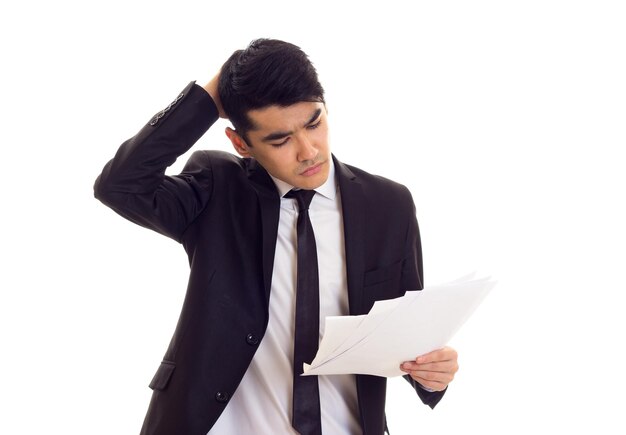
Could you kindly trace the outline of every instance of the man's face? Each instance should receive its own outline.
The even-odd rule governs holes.
[[[327,112],[323,103],[315,102],[301,102],[287,107],[271,106],[261,109],[249,111],[248,116],[255,127],[247,132],[248,144],[231,130],[226,132],[241,156],[254,158],[273,176],[295,187],[310,190],[321,186],[328,178],[330,164],[332,163],[328,140]]]

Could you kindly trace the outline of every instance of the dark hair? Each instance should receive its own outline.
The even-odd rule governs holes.
[[[247,115],[248,111],[275,105],[285,107],[301,102],[324,102],[324,90],[319,82],[316,70],[305,53],[298,47],[290,43],[273,39],[258,39],[251,42],[246,49],[235,51],[222,67],[219,80],[218,90],[223,109],[238,133],[244,137],[247,131],[255,127]]]

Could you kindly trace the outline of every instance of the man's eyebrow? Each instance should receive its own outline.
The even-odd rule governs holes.
[[[305,127],[310,125],[321,115],[322,109],[320,108],[318,108],[312,115],[311,117],[304,126],[306,126]]]
[[[271,133],[261,139],[264,142],[268,142],[278,140],[286,137],[293,134],[293,131],[283,132],[280,131],[278,132]],[[318,108],[304,125],[305,128],[310,125],[321,115],[322,109]]]

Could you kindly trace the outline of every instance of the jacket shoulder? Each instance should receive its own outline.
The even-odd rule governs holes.
[[[396,206],[400,204],[405,203],[412,205],[413,201],[412,196],[408,188],[404,185],[383,176],[373,174],[357,167],[348,164],[338,163],[348,169],[347,173],[351,172],[355,180],[361,184],[367,197],[372,199],[379,203],[381,202],[387,202]]]
[[[240,158],[228,152],[212,150],[198,150],[193,152],[185,165],[185,171],[191,170],[191,171],[209,168],[213,171],[229,171],[246,170],[246,164],[245,159]]]

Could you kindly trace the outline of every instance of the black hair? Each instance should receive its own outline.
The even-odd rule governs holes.
[[[255,127],[247,115],[248,111],[275,105],[285,107],[301,102],[324,102],[324,90],[319,82],[316,70],[306,54],[299,47],[287,42],[273,39],[256,39],[250,43],[246,49],[235,51],[222,67],[218,85],[218,91],[223,109],[236,130],[245,139],[246,132]]]

